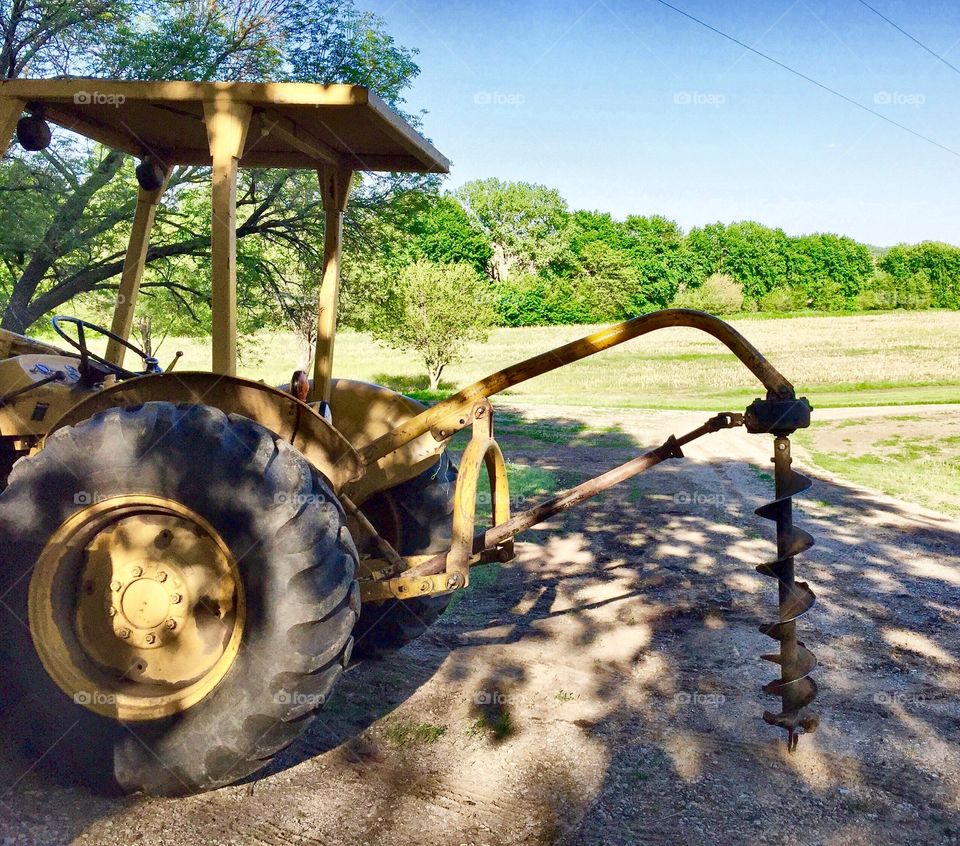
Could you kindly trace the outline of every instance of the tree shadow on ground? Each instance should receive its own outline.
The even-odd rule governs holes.
[[[756,574],[753,566],[772,557],[772,524],[755,517],[752,510],[773,496],[768,473],[722,458],[730,441],[717,441],[717,458],[668,462],[524,535],[515,561],[500,568],[485,588],[470,590],[426,635],[390,660],[361,664],[348,671],[317,721],[255,783],[169,804],[199,833],[218,834],[218,813],[235,813],[240,790],[259,797],[236,831],[249,838],[281,825],[283,809],[299,801],[317,839],[436,842],[541,843],[741,842],[760,836],[771,842],[895,842],[908,829],[931,843],[958,838],[960,654],[960,533],[956,522],[904,508],[848,485],[822,482],[796,502],[796,522],[815,536],[818,545],[797,559],[798,576],[811,583],[819,602],[798,624],[801,637],[818,658],[820,728],[789,756],[780,733],[759,718],[778,703],[759,692],[776,670],[758,657],[776,645],[756,629],[776,616],[775,583]],[[512,463],[553,473],[557,485],[576,483],[663,441],[671,415],[636,414],[650,432],[562,417],[535,417],[515,410],[497,413],[497,436]],[[142,798],[110,803],[73,791],[68,803],[100,837],[99,816],[135,814]],[[397,748],[383,728],[397,718],[442,725],[447,734],[434,744]],[[23,789],[3,799],[28,819],[52,812],[29,776]]]

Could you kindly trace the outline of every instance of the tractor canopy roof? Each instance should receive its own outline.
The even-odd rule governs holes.
[[[362,171],[448,172],[450,162],[380,98],[363,86],[342,84],[158,81],[124,81],[72,78],[39,80],[22,79],[0,82],[0,97],[23,101],[29,110],[66,129],[137,156],[149,155],[168,166],[181,164],[208,165],[211,159],[210,141],[205,123],[205,110],[222,105],[250,110],[249,128],[238,164],[242,167],[315,168],[329,166]]]

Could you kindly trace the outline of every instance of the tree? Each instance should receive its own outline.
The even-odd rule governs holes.
[[[481,273],[485,272],[493,255],[493,250],[486,234],[467,214],[457,200],[449,195],[434,195],[418,191],[405,193],[399,210],[403,216],[397,224],[406,263],[422,258],[441,263],[467,262]]]
[[[691,230],[686,240],[693,264],[700,281],[715,273],[723,273],[729,275],[742,284],[744,296],[756,301],[769,291],[785,283],[787,272],[787,237],[781,228],[772,229],[752,221],[727,224],[718,223]]]
[[[26,75],[37,77],[66,73],[75,61],[78,53],[88,50],[98,43],[98,36],[107,28],[113,15],[121,8],[126,12],[130,6],[111,0],[12,0],[0,10],[0,29],[3,39],[0,49],[0,77],[11,79]]]
[[[627,217],[624,226],[630,240],[631,250],[635,265],[643,281],[642,289],[634,297],[626,316],[632,316],[643,311],[666,306],[690,274],[690,264],[682,230],[676,222],[659,215],[645,217],[632,215]]]
[[[926,279],[933,304],[938,307],[955,309],[960,308],[960,248],[949,244],[928,241],[913,245],[900,244],[887,251],[878,264],[880,269],[888,272],[899,288],[921,288],[920,281]]]
[[[788,239],[787,264],[787,285],[797,291],[803,291],[814,308],[830,310],[840,310],[852,307],[853,300],[873,276],[874,270],[873,260],[867,247],[849,238],[828,233],[807,235]]]
[[[570,221],[566,203],[557,191],[541,185],[521,182],[508,183],[495,178],[468,182],[454,193],[470,217],[486,234],[493,248],[493,256],[487,267],[491,280],[498,281],[514,274],[539,272],[562,258],[569,245]]]
[[[463,359],[466,343],[485,340],[495,318],[490,287],[474,268],[465,263],[442,264],[421,259],[403,269],[384,308],[370,327],[378,341],[393,348],[416,353],[427,367],[431,390],[437,390],[444,367]]]
[[[338,81],[369,85],[396,108],[402,104],[402,93],[418,72],[412,52],[394,44],[377,17],[357,10],[352,3],[319,3],[302,0],[223,0],[209,3],[153,2],[141,4],[84,2],[102,9],[96,41],[83,51],[66,51],[62,70],[77,74],[135,78],[250,79]],[[0,166],[0,190],[6,202],[3,214],[18,223],[13,236],[0,232],[0,296],[4,301],[3,327],[23,332],[36,320],[80,294],[116,289],[136,195],[132,164],[127,155],[74,141],[57,131],[54,144],[40,155],[15,150]],[[281,170],[243,171],[238,189],[238,299],[256,308],[248,326],[282,319],[283,307],[276,293],[287,282],[281,267],[318,259],[324,218],[315,174]],[[189,307],[198,317],[208,313],[209,287],[207,268],[210,241],[208,168],[176,167],[158,212],[147,260],[144,288],[159,287],[171,307]],[[390,175],[367,180],[357,189],[345,225],[345,249],[363,242],[362,228],[396,191],[435,183],[436,178]],[[69,17],[69,25],[52,18],[48,39],[89,43],[90,22]],[[16,36],[13,18],[1,18],[6,40]],[[13,65],[26,68],[21,57]]]

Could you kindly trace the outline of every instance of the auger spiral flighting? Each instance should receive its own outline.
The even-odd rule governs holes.
[[[817,664],[816,658],[797,637],[795,622],[815,605],[815,595],[806,582],[796,580],[794,558],[815,545],[811,535],[793,525],[792,498],[810,488],[812,481],[792,468],[789,434],[809,423],[809,405],[803,399],[787,401],[756,401],[747,413],[747,428],[753,432],[768,432],[774,434],[774,465],[775,499],[754,511],[759,517],[776,522],[777,558],[756,568],[762,574],[778,580],[778,621],[761,625],[759,630],[780,643],[780,652],[761,655],[762,659],[780,665],[780,677],[763,686],[764,693],[781,698],[781,712],[764,711],[763,718],[766,723],[785,729],[788,735],[788,750],[793,751],[797,745],[799,733],[815,731],[819,719],[808,707],[817,695],[817,685],[810,675]]]

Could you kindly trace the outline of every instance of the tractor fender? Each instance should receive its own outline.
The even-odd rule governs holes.
[[[358,450],[423,412],[427,407],[413,399],[383,386],[356,380],[337,378],[332,381],[330,406],[333,422],[339,432]],[[447,446],[449,439],[437,439],[430,433],[426,433],[365,467],[361,477],[347,485],[345,493],[358,505],[379,491],[393,487],[416,477],[434,465]]]
[[[362,467],[358,454],[348,439],[309,406],[288,393],[262,383],[238,377],[199,372],[177,372],[168,374],[148,375],[120,382],[80,401],[59,418],[49,432],[73,425],[109,408],[137,406],[150,401],[199,404],[215,407],[228,414],[238,414],[253,420],[296,448],[315,468],[327,478],[337,493],[350,483],[361,479]]]

